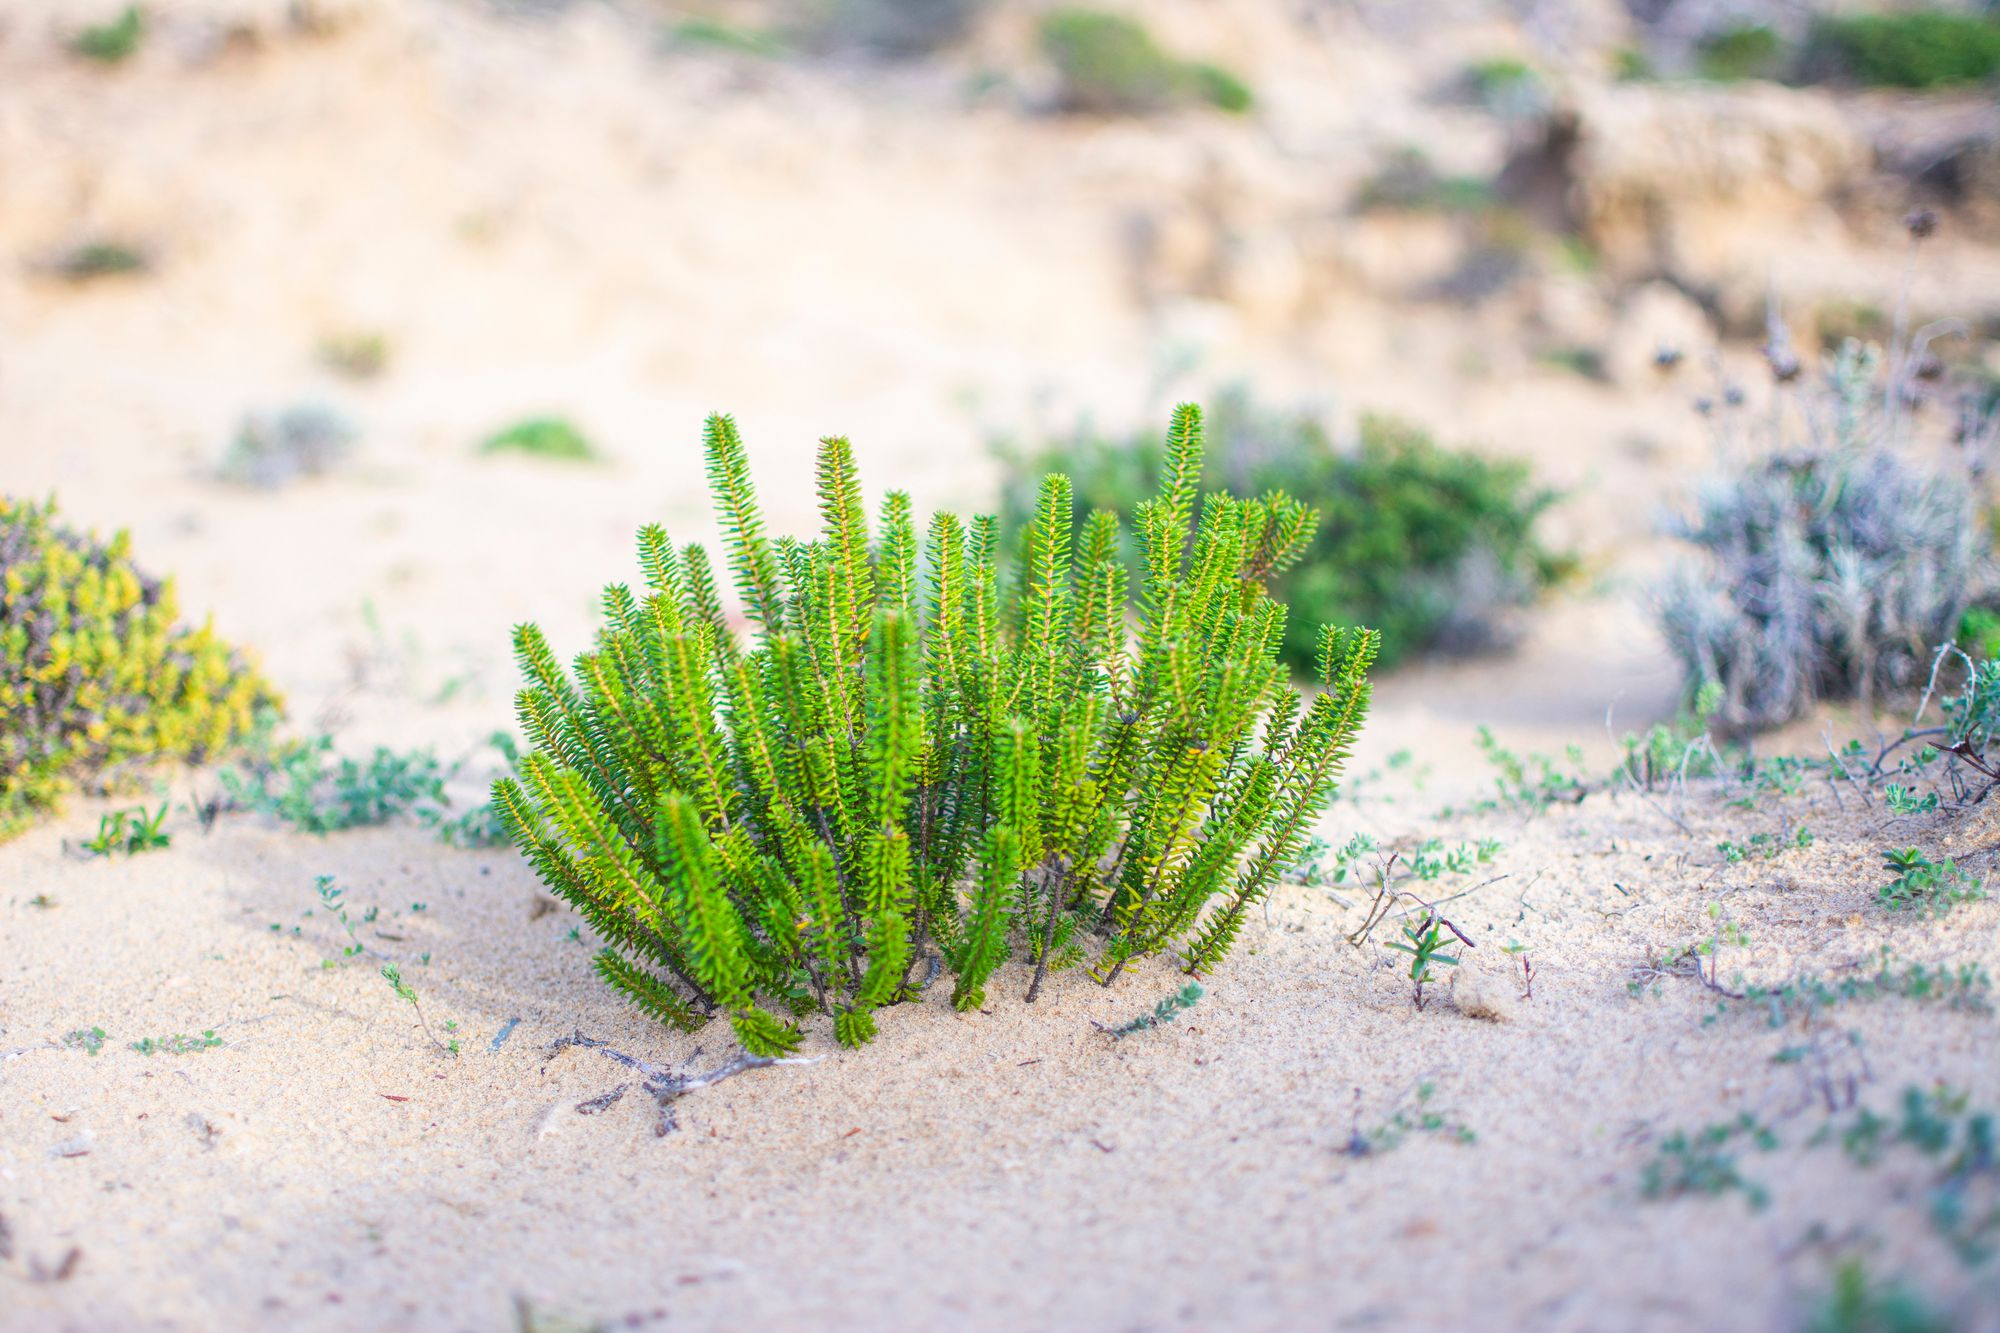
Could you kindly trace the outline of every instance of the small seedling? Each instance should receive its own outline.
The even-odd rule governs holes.
[[[426,1037],[436,1049],[455,1057],[459,1054],[459,1043],[455,1035],[448,1043],[440,1041],[431,1031],[414,988],[404,980],[397,965],[389,962],[381,970],[381,974],[390,984],[397,997],[408,1002],[416,1012],[421,1027]],[[448,1033],[456,1033],[456,1021],[447,1021],[445,1028]]]
[[[1770,1195],[1761,1185],[1741,1174],[1735,1153],[1745,1146],[1766,1154],[1779,1146],[1775,1132],[1746,1111],[1733,1121],[1712,1123],[1691,1135],[1678,1130],[1661,1141],[1656,1158],[1645,1167],[1641,1182],[1643,1196],[1650,1200],[1670,1199],[1692,1194],[1715,1196],[1739,1190],[1754,1211],[1766,1207]]]
[[[1457,966],[1458,958],[1440,952],[1446,945],[1445,931],[1449,932],[1468,948],[1476,946],[1457,927],[1434,911],[1427,911],[1423,919],[1414,926],[1406,922],[1402,927],[1403,941],[1391,941],[1386,947],[1410,954],[1412,959],[1408,973],[1413,986],[1413,1002],[1420,1012],[1425,1006],[1424,987],[1435,979],[1431,965]]]
[[[1174,993],[1162,999],[1152,1010],[1116,1027],[1108,1027],[1102,1024],[1092,1024],[1116,1040],[1175,1021],[1183,1013],[1194,1007],[1206,993],[1199,983],[1190,982]]]
[[[78,1029],[64,1036],[62,1045],[74,1049],[84,1049],[90,1057],[98,1054],[107,1038],[106,1031],[97,1025],[86,1029]]]
[[[1521,969],[1524,982],[1524,993],[1522,998],[1531,1000],[1533,996],[1532,989],[1534,975],[1536,970],[1528,954],[1528,947],[1510,938],[1507,944],[1501,948],[1503,952],[1516,959]]]
[[[1985,880],[1976,880],[1951,859],[1935,862],[1919,849],[1912,847],[1884,852],[1884,867],[1895,873],[1895,878],[1878,889],[1878,901],[1891,911],[1920,906],[1938,918],[1947,915],[1954,905],[1982,900],[1987,896]]]

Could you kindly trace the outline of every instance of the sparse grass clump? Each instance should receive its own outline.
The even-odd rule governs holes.
[[[71,50],[80,57],[103,64],[118,64],[135,55],[144,40],[145,24],[143,12],[137,5],[127,5],[113,22],[85,27],[71,39]]]
[[[128,536],[120,532],[108,544],[58,525],[54,505],[0,498],[0,840],[14,834],[77,786],[117,787],[139,766],[166,760],[198,761],[219,753],[249,731],[258,710],[276,701],[266,681],[209,629],[181,626],[172,584],[145,577],[132,563]]]
[[[1707,483],[1672,530],[1707,554],[1706,568],[1687,568],[1662,591],[1658,612],[1667,640],[1682,663],[1690,696],[1711,683],[1721,687],[1718,721],[1733,729],[1773,726],[1800,716],[1819,698],[1872,700],[1888,692],[1922,685],[1936,645],[1947,640],[1984,583],[1988,539],[1972,485],[1962,471],[1921,467],[1896,445],[1888,429],[1896,411],[1883,400],[1901,387],[1882,387],[1876,354],[1850,343],[1833,365],[1825,393],[1810,400],[1803,439],[1782,438],[1776,448]]]
[[[485,441],[480,450],[484,454],[515,454],[563,462],[593,462],[600,456],[591,442],[570,420],[557,417],[539,417],[522,420],[494,434]]]
[[[1059,9],[1044,16],[1039,32],[1040,47],[1062,78],[1062,105],[1070,111],[1111,114],[1145,113],[1191,103],[1205,103],[1230,112],[1248,111],[1254,99],[1243,80],[1216,65],[1179,59],[1164,51],[1138,21],[1119,15],[1087,9]]]
[[[299,477],[327,475],[348,458],[358,433],[352,423],[338,411],[320,404],[300,404],[275,412],[255,412],[245,415],[219,466],[218,475],[225,481],[261,489],[276,489]]]
[[[825,1014],[845,1046],[870,1041],[880,1007],[913,997],[946,970],[956,1008],[979,1009],[999,966],[1012,955],[1034,964],[1030,1001],[1049,971],[1082,965],[1107,986],[1134,960],[1173,949],[1186,974],[1203,975],[1228,953],[1248,914],[1299,852],[1367,708],[1373,633],[1322,629],[1317,692],[1309,701],[1290,687],[1278,656],[1287,614],[1264,585],[1309,543],[1315,514],[1281,492],[1251,502],[1201,493],[1203,447],[1198,411],[1176,411],[1159,495],[1138,507],[1144,596],[1130,601],[1115,512],[1094,512],[1077,535],[1068,478],[1046,477],[1015,578],[1000,578],[997,521],[938,514],[921,540],[906,495],[889,492],[871,534],[849,443],[823,440],[817,468],[824,532],[812,542],[766,537],[742,446],[729,419],[712,417],[704,443],[729,561],[756,637],[746,647],[728,627],[703,548],[673,546],[657,526],[639,534],[646,592],[607,587],[604,628],[567,674],[534,626],[517,630],[516,649],[530,682],[517,703],[533,752],[494,792],[506,828],[552,889],[578,909],[608,945],[597,970],[647,1014],[688,1030],[725,1015],[752,1056],[789,1051],[803,1039],[798,1019]]]
[[[1418,428],[1386,418],[1364,418],[1355,447],[1339,449],[1311,417],[1265,414],[1240,392],[1225,396],[1217,408],[1214,433],[1220,445],[1205,464],[1206,484],[1240,496],[1280,489],[1318,507],[1323,519],[1317,536],[1294,566],[1278,572],[1273,591],[1300,614],[1288,626],[1283,656],[1301,672],[1312,668],[1317,623],[1366,623],[1381,631],[1384,666],[1424,650],[1476,652],[1506,641],[1510,616],[1567,573],[1569,560],[1545,548],[1536,537],[1536,521],[1556,496],[1532,483],[1526,465],[1443,448]],[[1122,442],[1082,432],[1028,456],[1002,451],[1009,472],[1002,498],[1004,520],[1011,532],[1025,524],[1033,507],[1033,478],[1046,470],[1068,474],[1083,505],[1127,509],[1158,485],[1157,442],[1143,437]]]

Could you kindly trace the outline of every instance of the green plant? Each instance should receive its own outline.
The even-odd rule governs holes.
[[[70,43],[72,51],[81,57],[106,64],[120,63],[137,52],[145,36],[145,23],[143,13],[137,5],[127,5],[113,22],[86,27],[76,34]]]
[[[1922,89],[1933,89],[1988,81],[2000,73],[2000,17],[1934,9],[1917,9],[1898,13],[1823,16],[1815,21],[1808,42],[1807,64],[1812,70],[1869,85]]]
[[[129,1043],[129,1049],[149,1057],[156,1054],[192,1054],[222,1046],[224,1042],[211,1030],[204,1030],[199,1037],[191,1037],[181,1034],[158,1038],[148,1037]]]
[[[1175,1021],[1183,1013],[1193,1008],[1206,993],[1199,983],[1189,982],[1158,1002],[1153,1009],[1115,1027],[1096,1026],[1116,1040]]]
[[[1413,985],[1413,1003],[1420,1012],[1425,1004],[1424,987],[1435,979],[1431,965],[1457,966],[1458,958],[1442,953],[1447,944],[1445,933],[1447,929],[1469,948],[1472,942],[1458,932],[1457,928],[1433,911],[1428,911],[1420,922],[1402,924],[1403,940],[1390,942],[1386,947],[1412,955],[1408,975]]]
[[[1816,1306],[1805,1326],[1807,1333],[1951,1333],[1953,1323],[1929,1307],[1921,1293],[1899,1282],[1876,1282],[1860,1259],[1848,1259],[1839,1265],[1828,1290]]]
[[[594,445],[576,426],[564,418],[540,417],[522,420],[493,434],[481,445],[481,454],[516,453],[550,460],[572,462],[593,462],[599,457]]]
[[[492,804],[484,802],[450,818],[446,784],[458,775],[465,760],[446,766],[428,749],[400,751],[378,746],[366,761],[332,755],[332,738],[324,734],[283,742],[274,738],[269,720],[259,730],[240,765],[219,774],[231,804],[317,834],[381,825],[405,813],[434,830],[446,844],[472,847],[497,845],[505,839]],[[515,758],[514,740],[502,732],[489,739],[510,768]]]
[[[1293,566],[1278,571],[1273,593],[1300,613],[1288,626],[1284,657],[1300,671],[1312,670],[1317,623],[1366,623],[1381,631],[1385,666],[1422,650],[1473,651],[1505,638],[1504,617],[1565,575],[1571,561],[1542,547],[1534,535],[1535,522],[1556,496],[1531,484],[1526,466],[1440,448],[1420,429],[1380,417],[1364,418],[1355,448],[1338,450],[1310,416],[1267,414],[1239,389],[1218,401],[1206,484],[1242,497],[1280,490],[1318,505],[1323,520],[1316,538]],[[1119,441],[1083,433],[1028,454],[998,448],[1005,470],[1001,512],[1008,532],[1024,530],[1034,511],[1034,479],[1049,470],[1071,476],[1080,505],[1122,510],[1159,488],[1158,443],[1145,437]],[[1135,547],[1125,557],[1136,572],[1141,554]]]
[[[1974,606],[1967,609],[1961,618],[1955,638],[1969,655],[1979,661],[2000,659],[2000,613],[1986,606]]]
[[[97,1025],[86,1029],[78,1029],[64,1036],[62,1040],[64,1046],[74,1049],[83,1049],[89,1055],[94,1057],[101,1049],[107,1037],[105,1030]]]
[[[1990,1010],[1991,979],[1979,962],[1966,962],[1955,967],[1910,963],[1898,969],[1892,965],[1892,951],[1885,946],[1881,951],[1878,969],[1873,974],[1853,974],[1835,978],[1813,973],[1802,974],[1776,985],[1745,985],[1741,1001],[1764,1010],[1771,1029],[1791,1025],[1807,1025],[1838,1005],[1894,997],[1971,1012]],[[1726,1012],[1727,1004],[1718,1004],[1717,1015]]]
[[[226,750],[276,698],[261,677],[206,626],[194,630],[180,625],[172,583],[147,578],[131,562],[129,538],[121,532],[107,544],[57,525],[54,505],[0,498],[0,840],[17,833],[35,816],[81,783],[113,788],[127,784],[135,767],[164,760],[198,761]]]
[[[441,1052],[456,1057],[460,1052],[460,1044],[456,1035],[457,1025],[455,1020],[448,1020],[443,1024],[449,1040],[442,1041],[433,1034],[414,988],[402,976],[396,963],[386,963],[381,970],[381,975],[391,986],[396,996],[410,1004],[417,1015],[421,1029],[432,1046]]]
[[[1144,596],[1129,610],[1115,513],[1094,513],[1074,544],[1069,479],[1047,477],[1017,575],[1003,597],[996,520],[935,516],[922,559],[908,496],[891,491],[872,541],[848,442],[823,440],[817,470],[824,535],[812,543],[766,537],[740,439],[728,417],[710,418],[704,444],[727,551],[756,640],[746,649],[727,628],[706,552],[646,527],[638,540],[648,594],[607,587],[604,627],[569,677],[533,625],[515,633],[528,684],[517,704],[533,753],[494,790],[502,822],[543,878],[612,945],[597,956],[600,975],[653,1017],[687,1029],[725,1013],[746,1049],[759,1056],[796,1047],[804,1014],[830,1014],[842,1044],[869,1041],[878,1007],[918,993],[917,968],[950,968],[957,1007],[978,1008],[997,967],[1019,948],[1035,966],[1029,1000],[1048,971],[1085,962],[1107,986],[1132,959],[1178,947],[1187,974],[1204,974],[1228,952],[1249,911],[1298,854],[1366,710],[1373,632],[1327,628],[1320,635],[1320,692],[1308,702],[1288,686],[1277,653],[1286,614],[1263,585],[1310,541],[1313,513],[1281,493],[1253,502],[1199,494],[1203,447],[1199,411],[1176,410],[1162,491],[1134,516],[1145,541]]]
[[[1779,1146],[1775,1132],[1746,1111],[1733,1121],[1713,1123],[1691,1134],[1684,1131],[1675,1131],[1660,1142],[1654,1159],[1647,1163],[1641,1175],[1641,1192],[1648,1200],[1667,1200],[1690,1194],[1716,1195],[1740,1191],[1753,1210],[1761,1210],[1770,1202],[1767,1189],[1741,1173],[1736,1154],[1747,1147],[1766,1154]]]
[[[766,58],[778,58],[786,53],[786,43],[778,34],[765,30],[735,25],[711,18],[691,17],[673,24],[666,33],[666,41],[673,47],[683,49],[706,49],[732,52]]]
[[[118,240],[100,239],[81,242],[58,254],[49,266],[57,276],[74,283],[81,283],[105,277],[142,273],[151,268],[151,260],[143,247]]]
[[[163,802],[157,811],[149,814],[143,806],[110,812],[102,816],[97,834],[83,844],[84,849],[98,856],[108,856],[120,852],[131,855],[144,851],[169,847],[172,836],[164,832],[162,826],[168,812],[168,805]]]
[[[1702,38],[1697,46],[1697,67],[1703,78],[1720,81],[1776,78],[1782,71],[1785,54],[1783,41],[1774,29],[1760,24],[1740,24],[1720,29]]]
[[[1941,1084],[1928,1088],[1907,1086],[1901,1096],[1899,1118],[1892,1119],[1863,1107],[1838,1137],[1844,1154],[1863,1169],[1877,1165],[1890,1147],[1906,1147],[1940,1167],[1923,1194],[1930,1225],[1968,1265],[1990,1260],[2000,1239],[2000,1131],[1993,1112],[1973,1109],[1969,1094]],[[1820,1137],[1830,1137],[1831,1125]]]
[[[1891,881],[1878,889],[1878,900],[1891,911],[1920,906],[1941,918],[1955,905],[1986,898],[1986,884],[1961,868],[1951,858],[1936,863],[1918,848],[1889,849],[1884,854],[1884,866],[1896,875]]]
[[[1062,82],[1062,101],[1067,110],[1097,113],[1142,113],[1200,100],[1229,112],[1248,110],[1254,99],[1242,80],[1215,65],[1181,60],[1162,50],[1142,24],[1124,16],[1086,9],[1056,9],[1043,17],[1039,30],[1040,49],[1055,67]]]

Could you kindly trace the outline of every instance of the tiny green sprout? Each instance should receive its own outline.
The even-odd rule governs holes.
[[[430,951],[424,951],[419,958],[420,965],[429,966],[432,955]]]
[[[411,911],[419,913],[424,912],[427,908],[427,903],[421,902],[413,902],[411,905]]]
[[[38,893],[29,899],[29,904],[39,909],[47,910],[56,907],[58,902],[45,893]]]
[[[63,1046],[75,1049],[83,1049],[93,1058],[101,1049],[107,1037],[105,1030],[97,1025],[86,1029],[76,1029],[62,1038]]]
[[[388,981],[397,997],[409,1003],[415,1011],[424,1034],[431,1044],[439,1050],[455,1056],[459,1053],[459,1043],[454,1037],[449,1044],[440,1041],[432,1032],[415,990],[403,977],[398,966],[394,962],[384,964],[381,970],[382,977]],[[448,1020],[444,1025],[447,1033],[456,1032],[456,1020]]]
[[[344,960],[355,957],[365,952],[365,947],[359,939],[355,923],[350,919],[344,900],[344,889],[338,887],[332,875],[317,875],[315,879],[315,889],[322,907],[339,921],[346,934],[348,943],[342,947],[339,957],[323,959],[321,965],[326,971],[335,968]],[[377,912],[371,907],[363,917],[364,923],[373,922]]]

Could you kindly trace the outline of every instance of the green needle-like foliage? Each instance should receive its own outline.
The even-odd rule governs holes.
[[[1318,691],[1302,699],[1279,660],[1286,614],[1264,586],[1311,542],[1316,515],[1281,492],[1253,500],[1201,495],[1202,419],[1191,405],[1175,412],[1160,493],[1134,515],[1145,557],[1137,605],[1129,601],[1117,516],[1102,511],[1075,525],[1068,478],[1046,477],[1018,571],[1001,579],[995,520],[935,516],[921,544],[907,495],[890,492],[871,533],[849,443],[823,440],[816,471],[823,530],[813,542],[766,535],[741,442],[728,417],[709,419],[705,447],[726,553],[753,634],[740,644],[724,618],[706,554],[649,526],[638,537],[646,589],[607,588],[604,628],[567,674],[533,625],[515,632],[527,684],[517,706],[534,753],[494,790],[502,823],[542,876],[608,942],[597,971],[649,1015],[688,1030],[721,1013],[753,1054],[796,1048],[805,1016],[824,1013],[847,1046],[872,1038],[877,1008],[914,996],[943,967],[956,1007],[975,1010],[1009,958],[1033,965],[1030,1001],[1050,971],[1083,964],[1107,985],[1132,959],[1172,951],[1190,976],[1207,972],[1227,954],[1250,910],[1298,855],[1367,710],[1373,631],[1325,628],[1319,636]]]
[[[149,579],[134,567],[124,532],[106,544],[58,525],[53,505],[0,498],[0,840],[19,832],[34,815],[80,783],[114,781],[123,767],[167,759],[200,760],[248,733],[259,710],[277,702],[268,684],[209,629],[181,626],[172,584]]]

